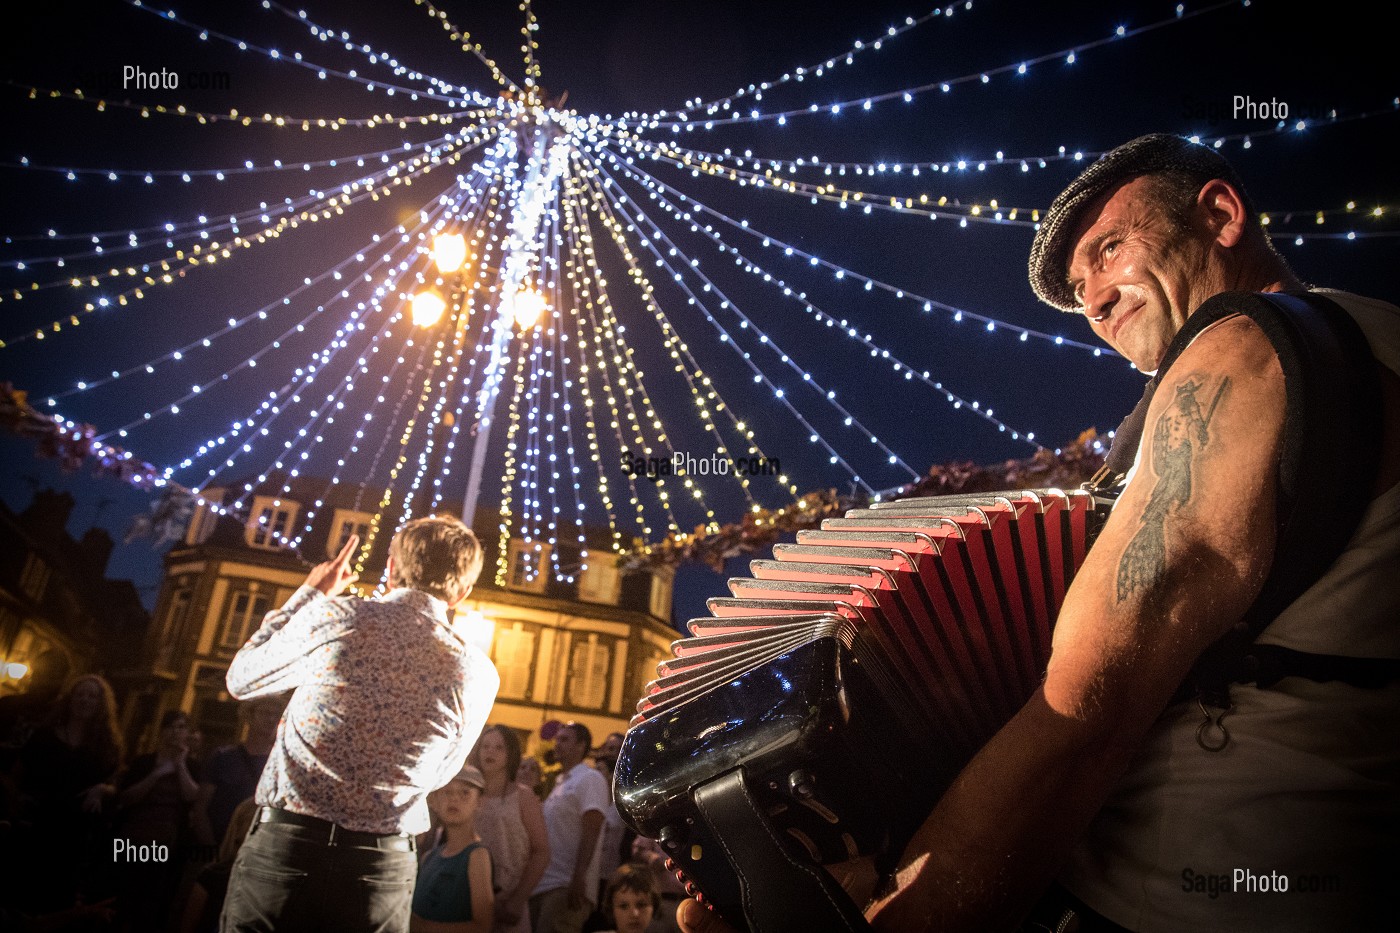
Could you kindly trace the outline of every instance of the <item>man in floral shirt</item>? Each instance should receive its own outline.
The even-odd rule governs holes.
[[[407,931],[416,866],[413,836],[430,828],[425,796],[457,774],[485,722],[499,686],[499,676],[484,652],[466,642],[450,623],[450,611],[468,596],[484,561],[472,531],[454,518],[434,517],[410,521],[390,543],[389,594],[369,600],[339,596],[357,576],[349,567],[359,539],[353,535],[335,559],[317,566],[285,606],[271,613],[233,660],[226,679],[231,695],[244,699],[294,690],[257,789],[258,816],[235,864],[221,922],[222,931]]]

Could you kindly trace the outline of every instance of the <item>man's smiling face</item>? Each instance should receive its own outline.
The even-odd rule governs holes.
[[[1175,334],[1180,330],[1190,312],[1207,296],[1199,294],[1209,258],[1209,248],[1204,227],[1199,235],[1179,228],[1149,196],[1150,179],[1140,176],[1110,191],[1089,206],[1076,230],[1067,274],[1076,297],[1095,334],[1145,372],[1155,372]]]

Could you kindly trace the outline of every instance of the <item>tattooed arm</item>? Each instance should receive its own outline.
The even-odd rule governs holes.
[[[1251,322],[1232,317],[1206,330],[1168,372],[1153,401],[1138,470],[1076,578],[1059,617],[1045,684],[965,769],[908,846],[899,875],[900,891],[869,912],[877,931],[990,931],[1015,927],[1103,803],[1143,738],[1202,650],[1231,628],[1256,597],[1272,557],[1275,489],[1284,407],[1282,372],[1268,342]]]

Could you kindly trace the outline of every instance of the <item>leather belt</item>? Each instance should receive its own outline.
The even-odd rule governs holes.
[[[359,846],[410,852],[415,851],[415,840],[413,836],[402,834],[380,834],[346,829],[326,820],[313,816],[291,812],[284,809],[264,806],[258,809],[257,824],[268,823],[295,826],[316,831],[325,837],[321,840],[327,845]]]

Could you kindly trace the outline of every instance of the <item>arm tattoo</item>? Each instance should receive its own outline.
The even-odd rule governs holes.
[[[1179,511],[1190,502],[1192,494],[1192,469],[1196,452],[1210,444],[1209,426],[1217,407],[1231,386],[1229,377],[1222,378],[1207,409],[1203,411],[1198,395],[1207,384],[1204,376],[1192,374],[1176,387],[1172,406],[1156,421],[1151,438],[1151,464],[1157,479],[1141,518],[1141,526],[1124,551],[1117,574],[1117,600],[1121,602],[1149,588],[1161,578],[1166,566],[1166,553],[1164,523],[1168,515]]]

